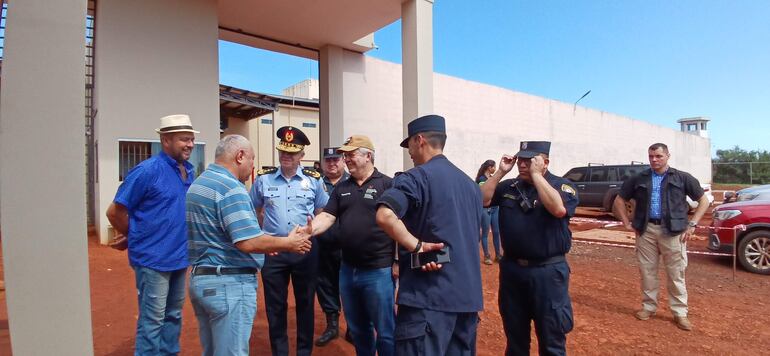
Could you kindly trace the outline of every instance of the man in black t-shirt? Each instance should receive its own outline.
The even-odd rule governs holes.
[[[344,314],[358,355],[393,355],[395,351],[394,336],[395,322],[394,299],[395,285],[393,275],[393,265],[395,249],[394,243],[376,223],[375,217],[378,197],[392,185],[391,178],[379,172],[374,166],[374,147],[369,138],[361,135],[354,135],[346,140],[343,146],[337,150],[342,153],[351,177],[337,183],[323,212],[313,220],[313,235],[319,234],[325,231],[337,221],[340,229],[338,244],[342,251],[342,263],[340,271],[339,282]]]

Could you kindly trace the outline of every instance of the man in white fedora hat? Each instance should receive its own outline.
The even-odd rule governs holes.
[[[177,355],[180,351],[179,344],[182,310],[185,294],[185,276],[188,265],[187,246],[187,234],[185,216],[185,195],[193,180],[193,166],[188,161],[194,147],[195,131],[187,114],[163,116],[156,131],[160,136],[162,151],[158,154],[146,159],[130,170],[117,192],[113,202],[108,208],[106,214],[108,219],[117,233],[127,238],[129,263],[134,270],[138,295],[139,309],[135,345],[135,355]]]

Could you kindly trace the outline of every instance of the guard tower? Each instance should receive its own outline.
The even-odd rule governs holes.
[[[699,136],[704,138],[708,138],[707,124],[710,120],[705,117],[694,117],[690,118],[683,118],[677,121],[680,125],[681,132],[684,132]]]

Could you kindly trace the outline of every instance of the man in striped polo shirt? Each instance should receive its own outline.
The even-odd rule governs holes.
[[[186,209],[186,218],[188,229],[189,260],[192,267],[189,293],[199,325],[199,335],[204,355],[249,355],[249,340],[256,311],[257,287],[256,273],[264,262],[264,253],[284,251],[304,254],[311,249],[309,234],[312,228],[309,224],[301,229],[297,226],[285,237],[265,235],[258,224],[254,207],[243,183],[247,180],[252,171],[255,154],[249,141],[241,135],[229,135],[222,139],[216,147],[215,160],[192,184],[187,194]]]

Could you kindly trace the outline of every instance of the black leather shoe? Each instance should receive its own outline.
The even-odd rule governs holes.
[[[321,347],[326,345],[333,340],[339,337],[339,322],[338,324],[339,317],[339,313],[327,313],[326,316],[327,322],[327,326],[326,328],[319,338],[315,340],[315,345]]]

